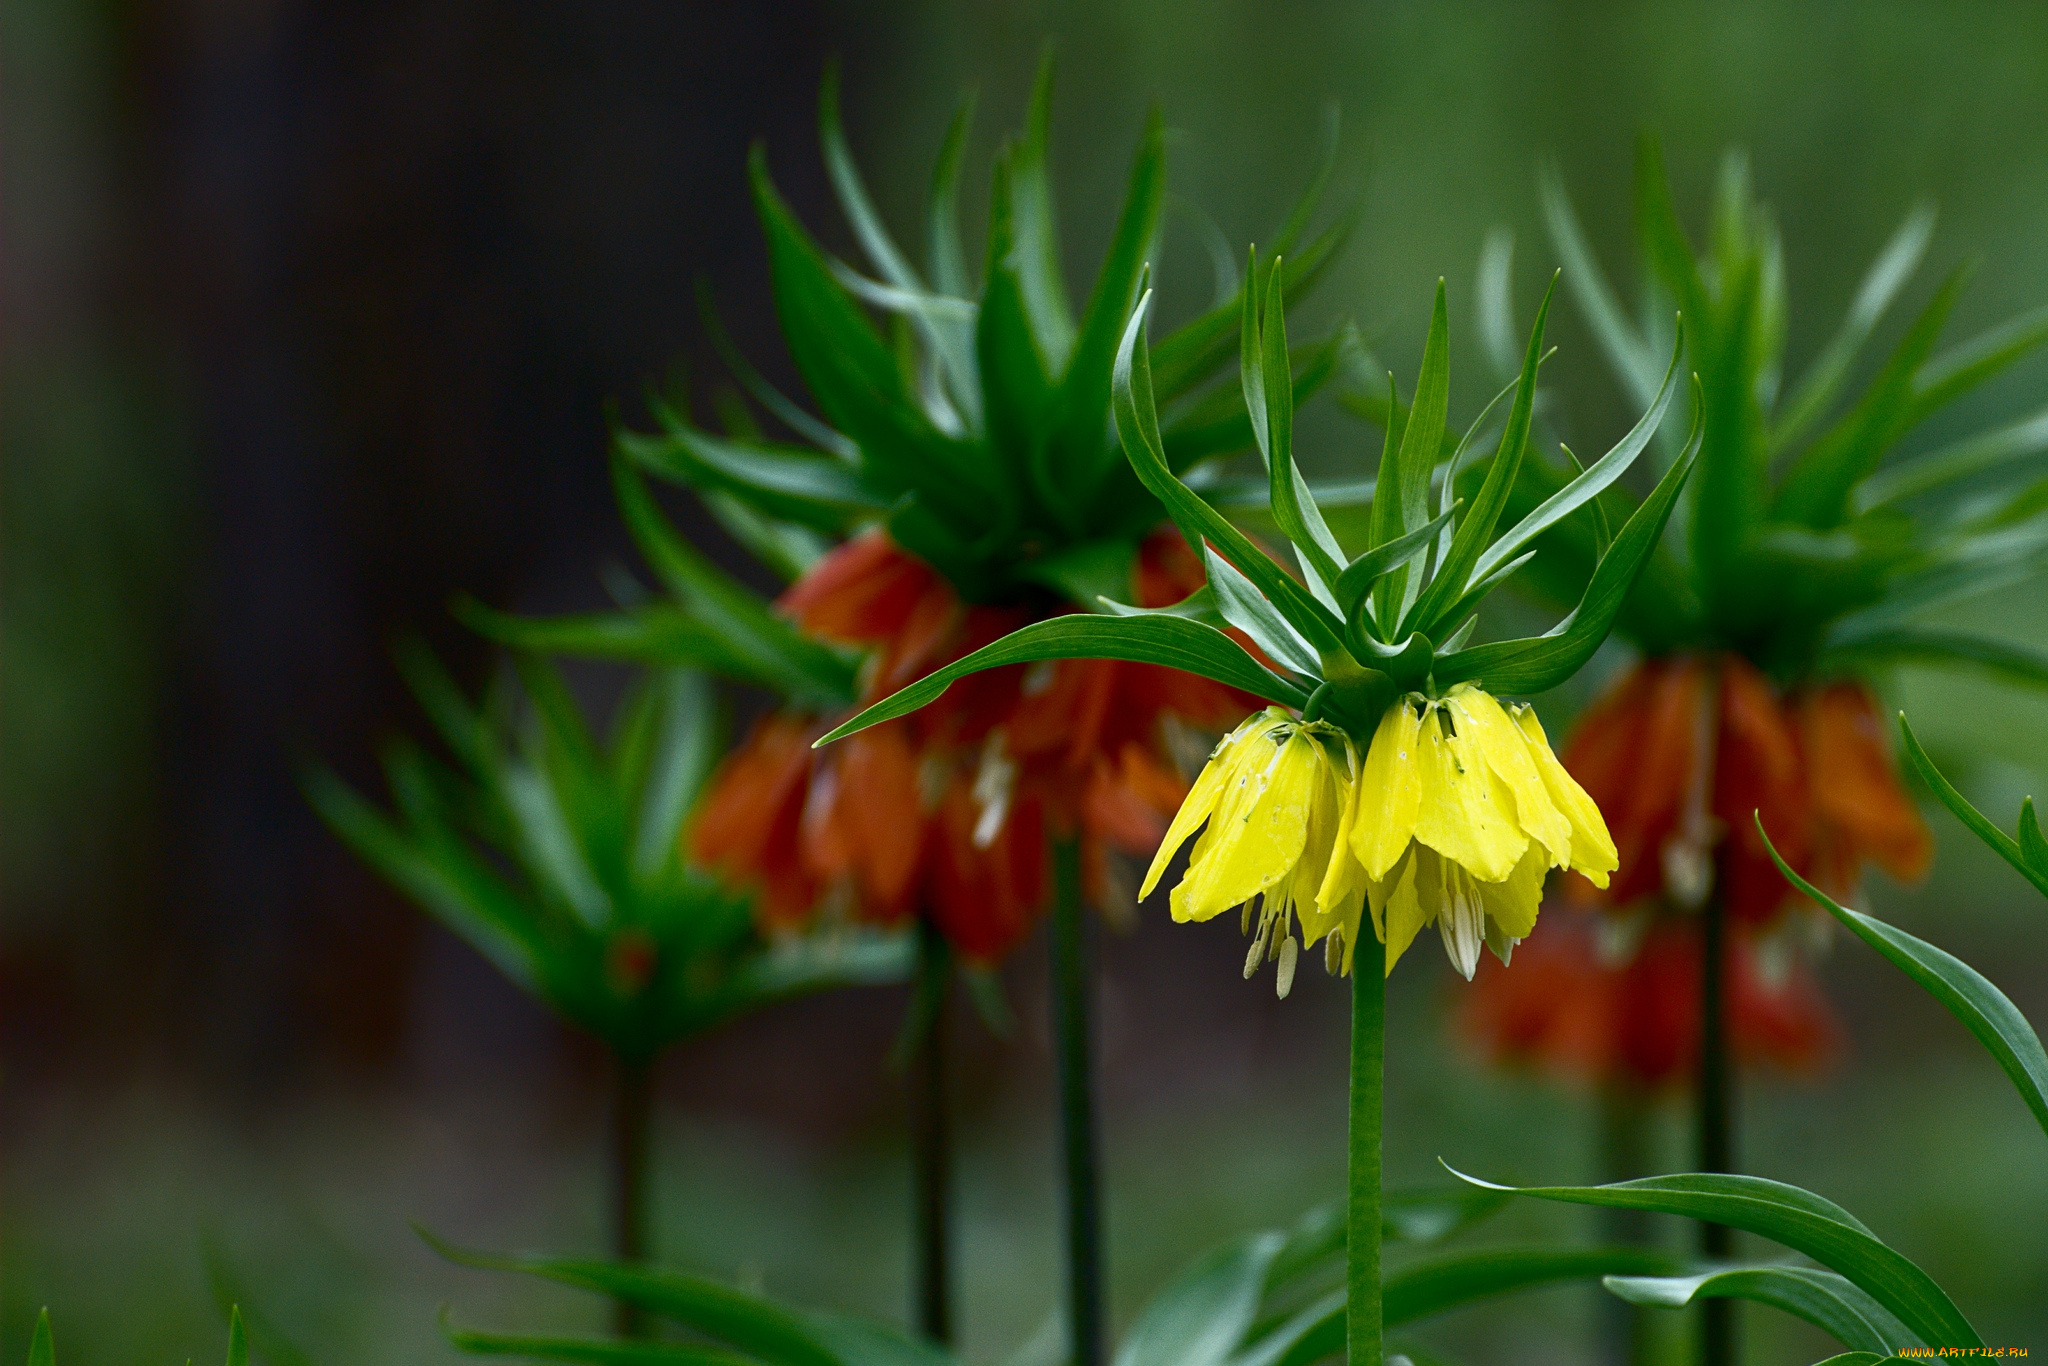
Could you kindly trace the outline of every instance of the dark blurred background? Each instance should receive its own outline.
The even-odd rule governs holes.
[[[779,185],[831,248],[851,250],[816,160],[815,87],[828,56],[842,58],[851,138],[883,210],[914,244],[929,164],[960,93],[978,88],[977,158],[1015,126],[1041,44],[1060,54],[1054,149],[1070,272],[1092,271],[1147,101],[1176,129],[1170,185],[1239,244],[1271,228],[1314,163],[1325,104],[1344,109],[1339,189],[1363,197],[1362,229],[1308,316],[1354,316],[1386,359],[1412,370],[1432,280],[1451,279],[1455,364],[1474,377],[1470,278],[1486,230],[1514,227],[1524,316],[1553,258],[1536,225],[1534,167],[1555,155],[1602,253],[1626,283],[1630,150],[1639,128],[1658,130],[1695,229],[1722,150],[1745,145],[1786,238],[1794,366],[1818,349],[1871,257],[1918,196],[1943,208],[1932,265],[1981,260],[1956,335],[2048,300],[2048,18],[2037,4],[1257,5],[1229,1],[860,6],[206,0],[148,5],[0,0],[0,1195],[0,1357],[22,1350],[35,1306],[51,1304],[67,1361],[206,1359],[220,1349],[213,1294],[228,1285],[320,1360],[445,1361],[432,1310],[564,1324],[594,1311],[442,1267],[411,1240],[409,1218],[472,1242],[595,1247],[597,1057],[349,859],[298,797],[293,763],[316,754],[367,786],[384,736],[420,726],[388,661],[395,638],[421,635],[475,683],[493,661],[445,612],[457,590],[525,611],[596,604],[600,564],[628,556],[604,475],[605,406],[712,363],[694,320],[693,280],[709,277],[740,345],[788,384],[742,173],[748,143],[765,139]],[[1110,945],[1104,993],[1116,1309],[1123,1315],[1203,1243],[1334,1194],[1341,1168],[1341,993],[1316,980],[1283,1007],[1237,981],[1227,930],[1173,931],[1155,914]],[[659,1247],[670,1257],[818,1302],[896,1315],[905,1296],[900,1097],[881,1065],[903,1001],[875,991],[787,1007],[680,1051],[665,1068]],[[1758,1082],[1745,1136],[1758,1168],[1840,1198],[1951,1284],[1991,1341],[2048,1346],[2048,1167],[2024,1110],[1953,1022],[1853,945],[1825,968],[1857,1043],[1822,1083]],[[967,1347],[994,1360],[1038,1328],[1054,1297],[1048,1070],[1032,951],[1009,974],[1024,1024],[1007,1042],[977,1031],[962,1071]],[[1425,1176],[1438,1156],[1559,1180],[1593,1175],[1584,1098],[1534,1079],[1489,1075],[1442,1035],[1447,972],[1427,953],[1397,984],[1396,1171]],[[1988,967],[2037,1019],[2048,1018],[2048,913],[1941,818],[1942,864],[1925,889],[1874,888],[1879,909]],[[1983,686],[1915,675],[1891,690],[1979,799],[2005,814],[2048,763],[2048,707]],[[1445,1350],[1529,1362],[1582,1360],[1593,1297],[1564,1289],[1440,1327]],[[1564,423],[1605,444],[1628,420],[1576,316],[1556,324]],[[1914,441],[2040,407],[2048,364],[2032,359]],[[1169,216],[1168,300],[1208,289],[1190,215]],[[2048,644],[2034,589],[1971,609],[1994,630]],[[1327,415],[1313,425],[1324,469],[1366,461],[1378,438]],[[1758,1348],[1788,1360],[1819,1340],[1753,1313]],[[1576,1227],[1567,1215],[1517,1214],[1524,1227]],[[739,566],[691,507],[677,515]]]

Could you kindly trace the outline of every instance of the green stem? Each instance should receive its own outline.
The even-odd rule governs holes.
[[[652,1071],[649,1059],[619,1053],[615,1058],[607,1173],[615,1260],[639,1263],[646,1255],[649,1150],[652,1113]],[[630,1338],[645,1335],[645,1317],[639,1306],[620,1300],[615,1304],[614,1324],[617,1335]]]
[[[1601,1092],[1602,1181],[1613,1182],[1632,1180],[1652,1173],[1647,1121],[1649,1117],[1644,1094],[1626,1081],[1610,1080]],[[1650,1311],[1611,1295],[1602,1295],[1600,1328],[1604,1359],[1615,1366],[1652,1361],[1654,1327]],[[1600,1211],[1606,1238],[1618,1246],[1644,1247],[1652,1245],[1650,1217],[1645,1211],[1611,1208]]]
[[[919,918],[918,997],[919,1033],[909,1067],[913,1140],[913,1179],[916,1227],[917,1322],[922,1333],[934,1343],[949,1344],[952,1338],[950,1211],[951,1138],[947,1104],[946,995],[951,972],[947,942],[927,919]]]
[[[1347,1215],[1347,1359],[1351,1366],[1380,1366],[1384,1352],[1381,1290],[1382,1180],[1382,1131],[1384,1114],[1385,948],[1371,933],[1362,931],[1354,956],[1350,1076],[1349,1145],[1349,1195]]]
[[[1733,1079],[1727,1023],[1727,932],[1725,908],[1718,894],[1709,898],[1701,914],[1702,930],[1700,1052],[1696,1106],[1697,1169],[1703,1172],[1729,1172],[1734,1169],[1732,1127]],[[1736,1359],[1736,1301],[1727,1297],[1706,1300],[1701,1311],[1700,1366],[1732,1366]],[[1725,1260],[1733,1255],[1733,1230],[1718,1223],[1704,1222],[1699,1225],[1699,1249],[1707,1258]]]
[[[1099,1164],[1094,1113],[1093,1053],[1089,1019],[1089,995],[1092,984],[1082,910],[1079,843],[1066,837],[1054,843],[1056,894],[1051,927],[1054,1026],[1057,1044],[1065,1184],[1068,1287],[1067,1302],[1071,1366],[1102,1366],[1102,1290]]]

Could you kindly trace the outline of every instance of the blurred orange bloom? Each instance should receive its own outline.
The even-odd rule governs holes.
[[[1840,681],[1780,689],[1739,655],[1647,659],[1626,673],[1584,716],[1560,757],[1603,810],[1621,861],[1604,892],[1574,876],[1572,899],[1609,917],[1604,925],[1554,923],[1516,951],[1513,973],[1489,972],[1465,1010],[1465,1025],[1488,1054],[1653,1085],[1691,1073],[1698,1054],[1699,909],[1717,895],[1729,921],[1729,1026],[1738,1056],[1809,1070],[1829,1055],[1840,1033],[1800,957],[1799,897],[1778,871],[1751,818],[1756,811],[1785,861],[1838,901],[1855,897],[1866,862],[1905,882],[1923,876],[1932,858],[1932,837],[1899,779],[1874,700],[1863,684]]]
[[[1200,729],[1222,728],[1258,704],[1236,690],[1166,668],[1114,661],[1064,660],[977,673],[955,683],[938,702],[817,752],[808,744],[837,720],[779,711],[766,716],[714,776],[690,838],[693,857],[756,891],[763,925],[791,930],[822,908],[886,925],[923,911],[967,959],[995,962],[1016,947],[1048,905],[1050,838],[1079,833],[1088,892],[1104,895],[1108,850],[1149,855],[1186,790],[1165,740],[1170,718]],[[1069,609],[1050,602],[1042,610],[965,604],[946,580],[875,530],[837,547],[787,590],[777,605],[812,635],[871,650],[862,677],[863,706],[1028,623]],[[1198,562],[1178,535],[1163,528],[1142,542],[1133,570],[1139,605],[1168,606],[1205,582]]]

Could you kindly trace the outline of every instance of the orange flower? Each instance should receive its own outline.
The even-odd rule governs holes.
[[[933,705],[817,752],[807,746],[824,728],[817,719],[778,712],[764,719],[714,776],[691,842],[698,860],[759,891],[763,924],[791,928],[837,896],[861,919],[890,924],[922,909],[964,956],[981,962],[1001,959],[1027,934],[1050,897],[1049,839],[1078,831],[1087,892],[1104,896],[1106,850],[1149,854],[1186,790],[1164,741],[1168,716],[1201,729],[1223,726],[1257,703],[1233,690],[1174,670],[1114,661],[1066,660],[983,672],[958,681]],[[885,695],[1035,619],[1067,609],[964,605],[946,580],[876,531],[857,536],[822,559],[780,598],[777,606],[814,635],[871,650],[862,678],[862,703]],[[1179,536],[1162,528],[1141,544],[1133,575],[1140,605],[1170,605],[1203,584],[1200,566]]]
[[[1696,919],[1658,919],[1625,954],[1602,954],[1597,925],[1585,917],[1546,917],[1515,951],[1512,969],[1485,962],[1474,991],[1461,993],[1460,1022],[1464,1033],[1494,1062],[1537,1067],[1584,1081],[1610,1081],[1649,1091],[1686,1081],[1697,1067],[1700,1045],[1700,929]],[[1816,1072],[1840,1049],[1841,1030],[1810,973],[1781,938],[1738,930],[1730,940],[1729,1029],[1736,1058],[1803,1074]]]
[[[1626,673],[1583,717],[1561,759],[1606,815],[1621,862],[1604,893],[1574,878],[1575,900],[1605,909],[1607,923],[1552,924],[1516,950],[1514,973],[1489,972],[1464,1012],[1467,1030],[1494,1056],[1653,1086],[1692,1072],[1698,1053],[1700,907],[1717,894],[1729,920],[1729,1028],[1739,1056],[1807,1070],[1826,1060],[1839,1033],[1799,954],[1796,895],[1775,866],[1751,818],[1756,811],[1786,862],[1838,900],[1855,896],[1867,861],[1906,881],[1923,875],[1932,856],[1931,836],[1898,777],[1871,694],[1862,684],[1841,681],[1780,690],[1742,657],[1726,654],[1648,659]],[[1594,951],[1601,939],[1626,946],[1604,955]]]

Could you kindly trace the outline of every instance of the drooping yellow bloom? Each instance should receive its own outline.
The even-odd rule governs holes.
[[[1346,827],[1344,849],[1353,867],[1342,876],[1362,882],[1377,934],[1385,944],[1388,971],[1430,922],[1438,925],[1447,953],[1463,976],[1472,977],[1482,943],[1504,961],[1534,926],[1546,871],[1569,867],[1602,886],[1617,865],[1617,852],[1597,807],[1558,762],[1532,709],[1519,703],[1509,710],[1480,688],[1462,683],[1438,700],[1411,693],[1390,707],[1377,728],[1360,775],[1356,811]],[[1343,936],[1345,969],[1359,929],[1358,909],[1330,927]]]
[[[1320,722],[1302,722],[1276,706],[1249,718],[1218,744],[1174,819],[1145,878],[1140,895],[1149,895],[1181,846],[1201,827],[1184,879],[1171,892],[1170,909],[1175,921],[1203,921],[1242,905],[1244,928],[1250,932],[1253,900],[1261,906],[1244,974],[1249,978],[1263,961],[1278,960],[1278,994],[1288,994],[1303,939],[1295,933],[1297,919],[1311,943],[1334,923],[1356,924],[1364,903],[1364,880],[1335,875],[1349,859],[1344,836],[1357,800],[1358,750],[1339,727]]]

